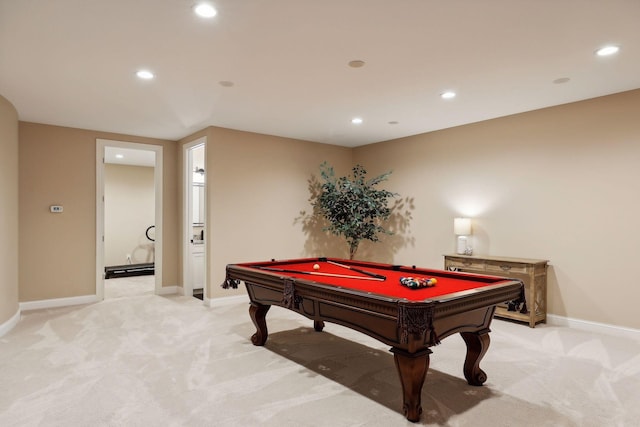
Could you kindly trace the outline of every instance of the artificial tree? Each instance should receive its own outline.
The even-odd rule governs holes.
[[[393,234],[380,225],[391,215],[391,210],[388,206],[388,200],[399,195],[389,191],[375,188],[376,186],[387,179],[392,172],[388,172],[368,180],[366,178],[367,173],[363,166],[357,165],[352,168],[352,175],[336,178],[333,167],[325,161],[320,167],[323,183],[317,198],[312,203],[314,207],[326,220],[329,224],[323,230],[345,238],[349,247],[349,256],[352,260],[361,241],[366,239],[375,242],[379,240],[379,234]]]

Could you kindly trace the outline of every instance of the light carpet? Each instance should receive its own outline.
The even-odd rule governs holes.
[[[197,298],[152,295],[148,277],[116,280],[103,302],[91,305],[25,312],[16,328],[0,339],[0,426],[412,426],[401,413],[401,388],[389,348],[365,335],[328,323],[323,333],[315,333],[310,320],[276,306],[266,315],[270,334],[266,347],[254,347],[249,339],[255,330],[248,314],[248,302],[226,303],[208,309]],[[489,379],[483,387],[468,386],[461,372],[466,347],[459,336],[448,337],[434,350],[422,395],[423,415],[418,425],[451,426],[640,426],[640,341],[545,325],[534,328],[494,319],[490,347],[481,364]],[[129,286],[139,286],[137,293]]]

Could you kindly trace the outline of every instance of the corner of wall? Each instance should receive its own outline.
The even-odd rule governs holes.
[[[18,303],[18,257],[16,249],[18,244],[18,114],[15,108],[7,99],[0,95],[0,235],[3,239],[0,239],[0,336],[12,329],[20,318],[20,311]]]

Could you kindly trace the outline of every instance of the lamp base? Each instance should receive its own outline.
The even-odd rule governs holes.
[[[467,237],[465,236],[458,236],[457,243],[457,254],[465,254],[467,250]]]

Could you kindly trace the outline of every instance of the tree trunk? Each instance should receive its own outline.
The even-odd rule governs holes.
[[[349,245],[349,259],[352,260],[353,260],[358,248],[359,242],[351,242]]]

